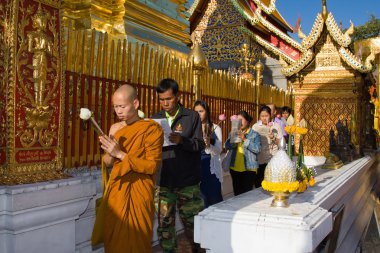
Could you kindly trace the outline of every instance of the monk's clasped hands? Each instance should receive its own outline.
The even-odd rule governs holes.
[[[105,135],[101,135],[100,137],[99,135],[99,140],[101,143],[101,148],[110,155],[118,159],[122,160],[126,154],[127,153],[122,152],[118,143],[114,138],[113,136],[109,137]]]

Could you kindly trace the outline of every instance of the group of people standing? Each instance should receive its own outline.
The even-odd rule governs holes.
[[[163,252],[175,252],[177,245],[175,224],[177,208],[187,237],[192,242],[193,252],[204,252],[193,239],[194,216],[207,207],[223,200],[221,185],[223,177],[220,158],[223,148],[222,129],[212,121],[209,107],[205,101],[196,101],[192,110],[183,107],[179,101],[179,86],[174,79],[162,79],[156,89],[162,110],[153,115],[151,119],[141,119],[138,115],[139,103],[135,88],[126,84],[116,90],[112,99],[115,112],[120,121],[111,126],[108,136],[99,136],[101,147],[105,152],[103,159],[104,164],[113,167],[104,191],[103,197],[97,212],[93,235],[93,245],[103,241],[106,252],[134,252],[138,253],[151,252],[151,242],[153,231],[153,217],[156,210],[158,218],[158,234]],[[242,123],[238,134],[241,141],[234,144],[229,137],[223,146],[232,153],[228,167],[232,177],[234,194],[238,195],[261,186],[266,165],[277,150],[279,141],[284,135],[283,119],[276,120],[275,106],[271,104],[260,108],[258,121],[252,127],[253,119],[246,111],[241,111],[237,114]],[[172,132],[164,134],[162,127],[157,123],[162,120],[168,123]],[[164,145],[165,137],[171,145]]]

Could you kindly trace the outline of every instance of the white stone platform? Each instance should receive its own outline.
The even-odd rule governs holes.
[[[334,251],[348,253],[357,251],[370,219],[375,203],[371,193],[375,179],[373,175],[377,168],[376,157],[366,156],[342,167],[338,170],[325,170],[317,168],[316,185],[301,194],[293,194],[289,199],[290,207],[281,209],[270,207],[272,196],[267,193],[260,188],[246,193],[210,207],[199,214],[195,219],[195,240],[210,252],[217,253],[282,252],[319,252],[323,250],[322,240],[333,238],[331,233],[334,225],[334,219],[337,210],[342,209],[343,213],[341,225],[337,227],[337,239],[329,241],[331,245],[335,244]]]
[[[3,186],[0,187],[0,253],[45,253],[72,253],[76,252],[76,240],[83,235],[76,233],[76,222],[81,214],[83,214],[89,205],[89,203],[96,193],[95,184],[92,177],[83,177],[33,184],[29,185]]]

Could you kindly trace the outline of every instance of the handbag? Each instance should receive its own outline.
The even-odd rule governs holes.
[[[102,197],[96,199],[96,217],[91,239],[92,246],[95,246],[99,244],[103,243],[104,232],[105,214],[105,204],[106,204],[103,198],[105,193],[107,189],[109,176],[107,168],[102,158],[102,164],[101,168],[102,176]]]
[[[229,170],[232,156],[232,152],[231,150],[227,150],[227,151],[224,156],[223,154],[221,157],[222,161],[222,168],[224,172],[228,172]]]

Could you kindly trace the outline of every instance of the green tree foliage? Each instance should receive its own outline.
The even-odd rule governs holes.
[[[371,14],[369,20],[364,24],[360,26],[355,27],[355,30],[351,38],[353,42],[364,39],[371,38],[379,36],[380,32],[380,19],[375,16],[374,14]]]

